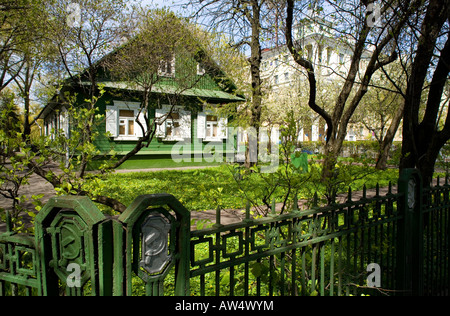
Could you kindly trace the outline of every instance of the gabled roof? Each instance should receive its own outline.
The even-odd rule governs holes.
[[[197,43],[199,47],[199,52],[195,54],[194,59],[198,62],[203,63],[205,66],[206,74],[215,82],[216,88],[210,89],[203,87],[196,87],[197,83],[191,88],[184,90],[179,94],[184,96],[218,100],[224,102],[244,102],[246,98],[234,94],[237,89],[236,85],[226,75],[213,59],[208,56],[205,51],[201,48],[201,44]],[[107,88],[134,91],[143,91],[143,88],[128,82],[115,80],[111,78],[103,78],[97,82],[103,85]],[[136,36],[97,61],[92,67],[102,69],[106,72],[109,70],[105,66],[107,60],[118,54],[121,50],[125,49],[128,45],[132,45],[137,40]],[[65,85],[62,90],[72,87],[89,86],[91,81],[87,80],[88,74],[88,69],[85,69],[74,78],[66,78]],[[175,88],[168,84],[161,84],[157,83],[152,89],[151,93],[162,94],[172,94],[177,93]],[[41,112],[38,116],[41,119],[46,117],[58,104],[54,102],[50,102]],[[51,99],[54,101],[58,98],[58,94]]]
[[[217,99],[226,101],[237,102],[243,102],[246,100],[244,98],[221,90],[217,90],[196,88],[191,88],[185,90],[180,93],[180,95],[191,97],[195,97],[213,99]],[[134,91],[144,91],[143,87],[134,87],[126,82],[119,82],[109,81],[100,83],[106,88]],[[152,89],[151,93],[164,94],[172,94],[177,93],[176,89],[169,85],[155,85]],[[90,85],[90,82],[82,82],[82,85]]]

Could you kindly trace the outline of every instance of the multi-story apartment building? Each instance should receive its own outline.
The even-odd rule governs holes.
[[[317,16],[307,22],[297,25],[294,32],[294,40],[302,47],[304,56],[309,60],[313,62],[320,90],[322,106],[326,108],[332,108],[332,95],[337,93],[339,86],[347,75],[351,62],[354,40],[350,38],[343,38],[334,34],[330,23]],[[304,69],[296,64],[292,56],[285,45],[263,50],[262,76],[268,92],[267,105],[296,97],[301,100],[301,95],[307,95],[308,85]],[[324,121],[320,119],[318,115],[308,108],[306,98],[304,98],[302,110],[309,113],[301,115],[304,122],[300,122],[299,135],[299,141],[317,141],[324,140],[326,136],[326,126]],[[355,122],[349,126],[347,140],[352,141],[370,139],[373,134],[362,125]],[[360,73],[364,72],[372,52],[368,50],[363,56],[360,67]],[[287,99],[282,97],[289,93]],[[309,116],[310,120],[304,119]]]

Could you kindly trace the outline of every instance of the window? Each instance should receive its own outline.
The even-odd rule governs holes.
[[[181,136],[181,127],[180,114],[178,113],[170,113],[172,114],[168,116],[166,123],[166,137],[167,139],[171,139],[180,138]]]
[[[330,65],[332,56],[332,48],[328,47],[327,50],[327,65]]]
[[[224,140],[228,138],[227,127],[228,122],[227,118],[222,118],[207,111],[199,113],[197,119],[197,138],[202,139],[207,142],[215,142]]]
[[[51,139],[55,139],[55,133],[58,125],[56,113],[53,113],[52,115],[47,118],[46,117],[45,126],[45,135],[51,137]]]
[[[289,80],[289,74],[287,71],[284,75],[285,79],[285,82],[288,82]]]
[[[262,64],[262,68],[265,72],[268,68],[268,62],[263,62]]]
[[[321,64],[323,60],[323,46],[321,45],[319,45],[318,56],[319,54],[319,63]]]
[[[159,73],[160,76],[173,77],[175,73],[175,59],[174,55],[171,59],[167,60],[163,60],[160,62]]]
[[[217,116],[207,115],[206,130],[206,138],[217,138],[218,136],[218,118]]]
[[[206,74],[206,70],[204,65],[200,63],[198,63],[197,66],[197,75],[201,76]]]
[[[313,61],[313,47],[312,45],[308,45],[306,46],[307,54],[307,58],[309,61]]]
[[[157,125],[156,137],[161,139],[164,141],[182,141],[191,138],[191,112],[187,111],[181,106],[175,106],[163,105],[161,109],[156,109],[155,113],[155,117]]]
[[[146,111],[141,109],[141,104],[136,102],[114,101],[114,105],[107,105],[106,110],[106,131],[110,133],[111,137],[115,140],[121,140],[130,141],[137,140],[147,132]],[[140,125],[145,129],[143,130]],[[139,125],[136,121],[139,121]]]
[[[135,115],[133,110],[119,110],[119,137],[122,136],[128,137],[133,136],[135,136],[135,119],[134,115]]]

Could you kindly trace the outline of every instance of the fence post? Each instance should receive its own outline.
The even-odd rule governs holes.
[[[422,214],[423,196],[423,184],[421,176],[417,169],[404,169],[401,174],[398,182],[399,192],[402,196],[397,209],[403,218],[399,222],[397,243],[397,289],[404,292],[407,295],[419,296],[423,294],[423,218]]]
[[[116,274],[114,289],[114,295],[131,295],[133,290],[132,277],[133,271],[146,285],[146,292],[148,296],[163,295],[163,283],[169,271],[175,268],[175,285],[174,292],[175,296],[190,296],[190,213],[174,196],[166,194],[140,196],[118,217],[118,223],[114,227],[114,235],[123,247],[115,249],[115,262],[124,269],[121,276]]]
[[[101,213],[92,201],[88,197],[70,196],[55,197],[50,200],[36,217],[35,226],[35,232],[36,245],[40,260],[42,284],[42,295],[47,296],[55,296],[60,295],[60,284],[66,286],[66,295],[73,296],[83,294],[83,287],[89,280],[92,295],[101,296],[110,296],[112,292],[112,230],[110,220]]]

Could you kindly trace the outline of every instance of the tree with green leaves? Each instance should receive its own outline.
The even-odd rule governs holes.
[[[105,58],[100,62],[116,81],[123,82],[133,91],[141,91],[142,101],[138,117],[136,121],[142,131],[142,136],[138,141],[135,147],[110,167],[114,170],[145,147],[149,145],[155,137],[158,127],[171,117],[176,104],[179,104],[183,92],[194,87],[206,74],[194,76],[191,69],[197,70],[197,63],[210,70],[215,68],[214,61],[206,59],[202,45],[197,35],[199,31],[186,19],[180,17],[166,9],[155,9],[141,8],[136,12],[137,24],[137,34],[133,39]],[[151,96],[155,89],[162,94],[171,107],[166,116],[158,120],[154,120],[150,123],[148,115],[152,109],[156,109],[160,105],[151,100]],[[174,73],[176,68],[178,69],[175,75],[170,75],[173,89],[165,93],[160,89],[162,84],[167,77],[167,72]]]
[[[397,89],[404,89],[406,84],[406,74],[398,61],[397,61],[384,68],[382,72],[377,73],[374,77],[368,92],[362,100],[360,105],[355,112],[354,121],[363,124],[364,127],[371,132],[378,144],[378,152],[376,162],[376,169],[383,170],[387,169],[387,164],[394,139],[398,133],[399,128],[403,117],[403,105],[402,90],[398,91]]]
[[[167,98],[170,94],[172,104],[177,104],[177,100],[187,89],[191,89],[203,77],[197,75],[197,62],[201,62],[204,67],[218,70],[217,65],[202,51],[202,41],[211,39],[187,21],[166,10],[151,10],[144,8],[129,8],[124,1],[112,0],[94,1],[75,2],[80,5],[79,19],[68,19],[73,12],[67,10],[68,1],[58,0],[53,7],[48,8],[48,24],[54,36],[46,38],[49,52],[40,63],[33,63],[39,59],[32,59],[29,64],[33,76],[27,77],[27,67],[24,67],[20,77],[15,81],[22,92],[29,81],[32,91],[37,85],[36,72],[57,84],[50,90],[48,101],[51,106],[60,106],[61,110],[57,114],[66,122],[70,119],[70,131],[61,128],[50,131],[50,136],[33,140],[29,152],[25,143],[17,140],[21,151],[27,150],[28,155],[13,154],[10,158],[22,164],[22,169],[31,171],[52,185],[58,194],[73,195],[86,195],[96,202],[119,212],[125,211],[126,207],[118,200],[101,193],[104,185],[100,180],[108,173],[136,154],[153,140],[157,127],[163,123],[161,120],[149,120],[147,113],[159,106],[150,96],[161,81],[167,80],[167,76],[161,76],[162,67],[175,67],[171,63],[175,54],[182,52],[176,63],[190,63],[191,72],[184,75],[180,72],[173,78],[175,90],[159,94]],[[143,99],[140,114],[146,119],[138,121],[148,126],[140,125],[145,131],[133,150],[120,159],[116,159],[113,151],[107,153],[101,152],[96,146],[96,141],[109,137],[104,131],[105,116],[98,112],[99,105],[105,93],[105,88],[99,82],[99,77],[106,75],[132,89],[135,97],[140,91]],[[95,159],[102,160],[99,173],[88,172],[87,165]],[[217,74],[221,84],[230,85],[223,73]],[[72,87],[81,89],[80,93],[73,93]],[[132,21],[131,25],[123,24],[123,20]],[[107,154],[109,159],[100,159]],[[168,114],[163,120],[170,119]]]
[[[311,3],[302,1],[287,0],[286,37],[287,45],[295,61],[307,71],[309,84],[309,107],[322,117],[326,121],[328,129],[324,152],[323,181],[333,178],[334,169],[344,141],[347,134],[347,128],[356,110],[360,106],[361,101],[368,91],[374,74],[393,62],[398,58],[398,51],[396,43],[401,33],[408,25],[421,7],[423,1],[408,1],[408,2],[388,0],[378,3],[380,16],[378,17],[369,8],[369,3],[373,9],[374,1],[361,1],[357,0],[344,2],[328,1],[318,1],[317,6],[309,9],[330,12],[326,14],[335,19],[335,24],[333,28],[339,36],[347,41],[353,52],[349,68],[331,111],[325,109],[317,104],[317,74],[315,66],[307,57],[305,47],[301,47],[301,42],[294,41],[293,34],[294,21],[298,21]],[[362,55],[370,51],[367,67],[361,70]]]
[[[270,27],[271,19],[274,7],[272,1],[262,0],[210,0],[206,1],[198,0],[191,0],[188,4],[194,7],[196,17],[201,17],[210,25],[210,29],[216,32],[223,33],[228,35],[232,46],[238,49],[248,48],[249,52],[248,65],[250,81],[250,101],[240,110],[245,111],[248,118],[247,123],[249,127],[253,127],[257,132],[256,135],[249,133],[249,143],[254,143],[259,137],[259,130],[263,122],[261,120],[263,104],[263,87],[261,75],[262,47],[264,40],[264,35]],[[254,159],[250,159],[250,146],[247,146],[246,159],[246,166],[249,167],[255,163]]]

